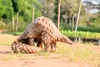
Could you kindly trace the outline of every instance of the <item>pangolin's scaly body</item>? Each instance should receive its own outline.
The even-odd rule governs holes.
[[[15,46],[16,44],[19,45],[26,44],[30,44],[28,45],[27,46],[28,47],[30,45],[38,50],[39,50],[39,48],[34,46],[31,45],[34,45],[34,42],[37,42],[39,47],[39,43],[40,44],[43,42],[45,49],[46,50],[48,50],[49,46],[51,46],[51,49],[54,49],[56,45],[56,42],[59,41],[71,44],[73,44],[73,42],[68,38],[59,32],[59,31],[53,22],[49,19],[45,17],[40,17],[36,19],[26,28],[26,29],[22,35],[12,44],[12,48],[14,51],[18,51],[13,49],[17,48],[19,48]],[[20,48],[20,52],[22,49],[24,49],[24,51],[27,49],[21,48]],[[26,45],[25,45],[21,46],[21,47],[25,47]],[[32,51],[31,47],[30,46],[30,51]],[[17,44],[20,42],[21,42],[21,44]],[[32,53],[30,52],[25,52],[27,53]]]

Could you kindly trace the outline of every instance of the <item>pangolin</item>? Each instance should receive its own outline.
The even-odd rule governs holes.
[[[16,48],[19,48],[19,51],[22,52],[29,53],[33,53],[38,51],[41,49],[38,47],[34,46],[34,42],[37,42],[39,47],[41,45],[42,45],[43,42],[44,46],[44,50],[47,51],[48,51],[48,50],[51,45],[51,50],[54,51],[55,51],[56,43],[57,42],[59,41],[64,42],[69,44],[73,44],[75,42],[73,42],[67,37],[59,32],[59,31],[55,25],[49,18],[45,17],[41,17],[37,18],[31,23],[30,24],[26,29],[22,35],[15,41],[14,41],[12,45],[12,49],[14,52],[18,52],[18,49]],[[25,49],[26,48],[28,49]]]

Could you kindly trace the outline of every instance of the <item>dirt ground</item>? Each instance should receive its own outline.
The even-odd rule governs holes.
[[[5,56],[12,52],[11,48],[8,46],[0,45],[0,67],[54,67],[52,66],[57,67],[96,67],[86,62],[80,61],[74,61],[76,62],[72,61],[69,61],[68,58],[47,58],[43,56],[39,56],[35,59],[31,60],[33,59],[29,60],[20,60],[22,59],[14,60],[5,60],[4,57]],[[98,50],[94,50],[97,51],[98,51]],[[56,55],[51,55],[54,56]],[[96,49],[96,47],[94,48]],[[16,56],[15,54],[14,56]],[[27,58],[27,55],[26,56]]]
[[[48,59],[42,56],[38,56],[36,59],[32,60],[4,60],[3,57],[7,54],[11,52],[11,51],[10,47],[6,46],[0,46],[0,67],[54,67],[52,66],[57,67],[95,67],[91,65],[91,64],[83,62],[79,61],[81,62],[72,62],[68,60],[67,59],[67,58],[56,59],[50,58]]]

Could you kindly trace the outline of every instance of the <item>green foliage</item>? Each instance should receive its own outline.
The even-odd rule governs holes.
[[[35,12],[34,10],[35,14],[34,12],[35,16],[35,18],[39,16],[41,16],[41,11],[40,13],[41,5],[37,0],[14,0],[14,2],[18,5],[12,7],[16,9],[15,14],[17,10],[18,13],[19,11],[19,16],[21,16],[24,21],[24,22],[28,22],[28,23],[32,21],[32,12],[34,8]]]
[[[23,27],[25,29],[27,24],[29,24],[32,20],[32,13],[34,8],[34,15],[35,13],[34,18],[36,18],[42,15],[40,11],[41,7],[41,4],[36,0],[0,0],[0,19],[1,21],[3,17],[4,20],[6,20],[8,21],[4,23],[8,24],[8,25],[7,29],[8,27],[11,31],[12,27],[12,25],[11,20],[12,22],[12,17],[13,15],[16,21],[16,16],[18,12],[19,14],[18,18],[19,16],[18,20],[19,24],[20,22],[19,26],[20,24],[19,29],[20,27],[22,32]],[[21,23],[25,24],[24,25],[24,27],[22,26],[21,28]],[[0,27],[2,27],[1,24]]]
[[[18,28],[18,32],[23,32],[29,24],[30,23],[21,22],[23,23],[19,23]],[[22,24],[24,25],[21,25]]]
[[[82,31],[89,32],[87,31],[92,32],[100,32],[100,29],[99,31],[100,28],[96,28],[95,28],[91,26],[86,26],[85,24],[83,25],[79,25],[78,27],[78,31]],[[68,23],[61,22],[60,27],[61,30],[72,30],[72,25],[70,24],[66,24]],[[75,24],[73,27],[73,30],[75,30]]]
[[[36,18],[42,16],[41,12],[39,11],[37,10],[39,9],[34,9],[35,14],[34,15],[35,17],[33,18]]]
[[[2,18],[6,19],[7,18],[11,19],[13,12],[13,10],[11,0],[0,0],[0,20]]]
[[[6,24],[1,20],[0,21],[0,29],[5,29],[6,28]]]
[[[69,31],[63,30],[61,30],[61,34],[62,33],[67,36],[70,37],[77,37],[90,39],[100,39],[100,33],[95,33],[89,32],[77,31],[71,31],[67,30]]]
[[[60,12],[62,21],[66,21],[68,17],[73,17],[71,16],[77,14],[78,10],[79,2],[76,0],[61,0],[61,5]],[[54,19],[57,21],[58,7],[58,2],[60,1],[56,0],[55,1],[55,11],[54,9],[55,14]]]
[[[94,14],[96,15],[94,16],[89,20],[91,23],[91,27],[98,28],[96,29],[100,28],[100,13],[96,13],[98,14]]]
[[[13,28],[12,30],[12,24],[13,23],[9,22],[6,27],[6,30],[10,32],[12,32]]]
[[[41,11],[42,15],[51,19],[52,21],[54,17],[55,12],[54,14],[54,7],[55,9],[54,1],[56,0],[38,0],[42,5],[42,7]]]

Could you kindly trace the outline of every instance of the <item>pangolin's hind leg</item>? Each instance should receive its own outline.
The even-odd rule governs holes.
[[[51,52],[55,52],[56,50],[56,43],[51,43]]]
[[[45,52],[49,51],[50,44],[50,40],[48,35],[46,34],[42,36],[42,40],[44,45],[44,51],[47,51]]]
[[[43,41],[44,45],[44,51],[48,52],[49,50],[50,43]]]

